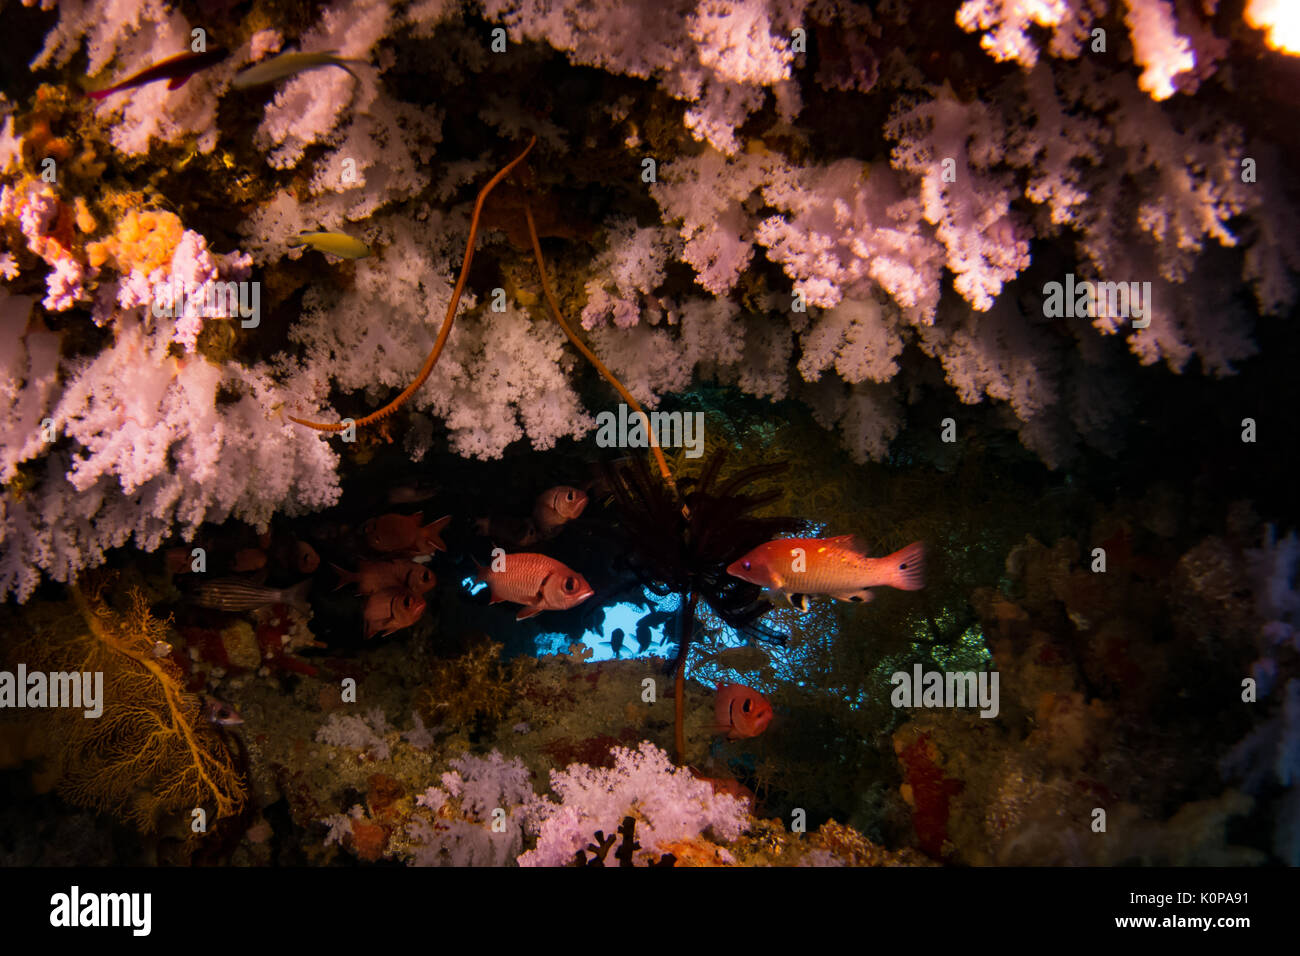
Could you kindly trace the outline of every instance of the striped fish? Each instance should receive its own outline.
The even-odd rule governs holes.
[[[277,589],[259,585],[243,579],[230,577],[206,582],[198,587],[193,594],[193,601],[201,606],[227,611],[251,610],[279,603],[293,606],[304,612],[311,610],[307,597],[311,582],[309,578],[290,588]]]

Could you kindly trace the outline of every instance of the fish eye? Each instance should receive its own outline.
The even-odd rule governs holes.
[[[574,495],[572,489],[566,493],[566,500],[570,501],[574,501]]]
[[[745,560],[742,564],[742,568],[747,571],[751,569],[751,562]]]
[[[573,577],[565,578],[564,587],[566,591],[573,591],[576,586],[576,582]]]
[[[742,709],[746,714],[750,713],[752,705],[752,701],[749,699],[745,699],[742,705]]]

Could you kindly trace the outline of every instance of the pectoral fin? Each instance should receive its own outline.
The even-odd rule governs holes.
[[[167,83],[167,89],[170,91],[178,89],[186,83],[192,74],[186,74],[174,77]]]
[[[809,609],[810,603],[810,599],[807,594],[792,592],[782,592],[786,600],[791,606],[805,612]]]

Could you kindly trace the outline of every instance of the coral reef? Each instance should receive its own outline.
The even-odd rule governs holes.
[[[1142,373],[1113,343],[1123,338],[1136,362],[1229,375],[1257,349],[1250,310],[1222,292],[1230,280],[1250,285],[1260,315],[1283,314],[1294,302],[1299,253],[1279,148],[1242,98],[1269,82],[1267,57],[1234,86],[1221,82],[1220,63],[1247,60],[1262,43],[1218,14],[1163,0],[1062,0],[1049,4],[972,0],[908,17],[902,9],[866,10],[840,1],[646,4],[643,0],[566,7],[521,0],[403,5],[381,0],[337,0],[313,23],[212,10],[200,25],[230,53],[176,90],[155,82],[108,96],[92,108],[57,84],[2,105],[3,271],[22,296],[41,277],[48,312],[89,312],[117,332],[97,358],[61,356],[58,380],[22,403],[60,405],[59,439],[32,446],[29,411],[2,424],[25,435],[23,455],[47,466],[24,504],[6,501],[4,591],[28,597],[37,571],[61,580],[131,535],[146,549],[160,539],[145,524],[192,532],[195,517],[264,519],[336,501],[338,459],[319,438],[279,426],[279,413],[309,414],[343,394],[342,413],[410,383],[450,297],[451,262],[468,228],[464,187],[495,166],[491,151],[443,132],[469,117],[454,95],[430,105],[412,90],[413,60],[457,90],[473,75],[490,89],[475,118],[502,139],[539,136],[529,190],[546,203],[579,190],[604,196],[595,230],[569,231],[557,278],[564,309],[581,314],[599,357],[645,403],[714,376],[757,396],[805,400],[859,460],[882,460],[938,368],[958,401],[1001,405],[1024,442],[1054,468],[1077,458],[1083,444],[1112,450],[1118,384]],[[257,397],[269,420],[239,422],[289,466],[252,501],[175,513],[156,501],[147,519],[129,500],[137,484],[103,485],[102,507],[74,517],[54,512],[78,446],[94,448],[99,425],[64,432],[62,423],[99,416],[90,400],[129,354],[143,354],[161,377],[166,344],[206,354],[215,370],[193,375]],[[437,424],[454,454],[492,459],[523,438],[538,450],[590,433],[593,408],[557,331],[528,317],[537,292],[522,286],[515,251],[490,252],[501,279],[473,282],[437,373],[409,402],[410,454],[423,457]],[[108,29],[96,3],[62,4],[31,68],[74,87],[66,66],[82,51],[93,82],[122,78],[174,53],[200,24],[165,0],[134,6],[127,27]],[[366,65],[293,76],[262,103],[230,85],[237,70],[285,48],[336,52]],[[1068,275],[1084,282],[1149,284],[1139,322],[1105,307],[1053,317],[1036,291]],[[263,287],[267,312],[282,310],[289,336],[246,328],[204,346],[206,300],[249,282]],[[571,76],[593,67],[613,83],[601,133],[522,76]],[[343,270],[326,270],[286,242],[301,229],[350,229],[377,253]],[[243,446],[206,442],[174,456],[183,493],[232,476]],[[886,51],[961,41],[977,34],[988,57],[969,66],[919,70]],[[817,98],[827,91],[864,112],[866,133],[846,137]],[[477,16],[504,30],[504,49],[489,49],[467,26]],[[156,289],[187,289],[181,315],[153,322],[172,302]],[[128,416],[149,427],[164,390]],[[236,121],[220,106],[240,102],[251,115]],[[166,158],[151,176],[138,163],[142,156]],[[155,204],[164,192],[181,198],[175,210]],[[72,532],[69,521],[94,523],[96,533]],[[59,166],[55,183],[42,176],[46,159]]]
[[[0,843],[5,860],[64,862],[74,840],[111,853],[108,826],[134,830],[141,860],[276,865],[1300,865],[1300,558],[1292,480],[1277,463],[1294,443],[1286,391],[1296,362],[1297,186],[1290,172],[1299,41],[1277,5],[1257,0],[885,0],[250,0],[28,0],[4,8],[14,27],[0,115],[0,621],[4,657],[52,671],[102,671],[110,692],[101,719],[0,714],[0,762],[56,846]],[[878,556],[924,540],[928,579],[922,591],[777,606],[727,565],[770,539],[793,534],[861,536]],[[448,517],[415,624],[364,642],[355,595],[333,594],[320,567],[355,564],[367,521],[433,498]],[[594,599],[520,623],[475,592],[473,565],[501,558],[498,522],[557,485],[581,487],[587,510],[537,546],[592,585]],[[991,710],[894,700],[894,678],[919,668],[1000,681]],[[638,442],[601,424],[644,408],[700,421],[699,440]],[[719,727],[717,687],[743,682],[772,720],[748,738]],[[196,839],[184,819],[201,806],[213,839]],[[208,571],[225,578],[227,605],[210,597]],[[74,808],[56,825],[53,792]]]

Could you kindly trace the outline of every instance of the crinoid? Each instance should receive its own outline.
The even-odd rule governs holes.
[[[759,587],[728,575],[725,567],[750,550],[775,537],[804,529],[804,521],[791,517],[757,517],[752,512],[781,498],[779,489],[749,494],[743,490],[758,480],[779,475],[788,467],[781,461],[744,469],[718,484],[726,454],[720,449],[709,458],[699,479],[681,479],[677,494],[653,477],[643,459],[604,468],[605,477],[617,505],[631,565],[646,588],[659,596],[681,595],[677,654],[670,667],[675,674],[676,720],[675,741],[679,762],[685,753],[682,709],[687,652],[694,629],[697,603],[702,599],[725,624],[755,636],[769,635],[757,622],[770,608]]]

